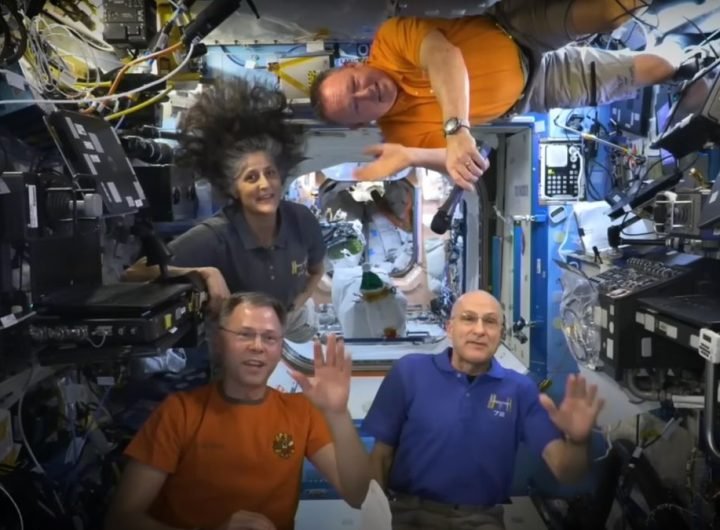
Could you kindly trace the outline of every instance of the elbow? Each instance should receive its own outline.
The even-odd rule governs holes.
[[[355,509],[360,509],[366,498],[370,487],[370,476],[365,474],[359,478],[355,484],[351,488],[347,488],[342,493],[342,497],[349,506]]]
[[[362,490],[360,490],[354,494],[345,496],[344,498],[347,504],[351,507],[355,509],[361,509],[367,495],[369,487],[369,482],[368,487],[361,493]]]
[[[462,52],[459,48],[448,42],[442,44],[442,46],[438,46],[433,52],[428,66],[431,73],[433,69],[441,69],[443,72],[450,65],[465,65]]]
[[[358,510],[362,509],[362,504],[364,501],[364,499],[360,501],[361,500],[356,500],[346,499],[346,503],[352,508]]]

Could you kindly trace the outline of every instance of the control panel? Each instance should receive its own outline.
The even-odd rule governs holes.
[[[620,298],[664,281],[672,279],[682,274],[682,270],[655,260],[639,257],[631,257],[626,262],[626,267],[609,269],[594,277],[593,280],[597,282],[599,291],[612,298]]]
[[[103,4],[104,14],[104,25],[103,38],[107,43],[120,48],[140,49],[148,47],[150,40],[157,31],[155,21],[155,2],[140,0],[104,0]]]
[[[701,357],[708,361],[712,362],[714,364],[720,364],[720,333],[707,329],[701,329],[698,347],[698,351]]]
[[[544,140],[540,145],[541,176],[540,197],[541,203],[572,201],[584,198],[585,177],[584,172],[584,160],[581,142],[564,140]]]
[[[600,359],[603,363],[603,370],[620,381],[625,370],[649,367],[666,368],[684,368],[684,361],[675,354],[677,346],[652,344],[643,339],[642,331],[645,327],[645,321],[640,322],[638,315],[639,301],[642,297],[651,295],[665,297],[678,295],[691,291],[698,279],[698,271],[705,268],[703,258],[673,251],[659,250],[628,257],[621,266],[604,271],[591,279],[598,288],[598,304],[595,308],[595,321],[600,329]]]

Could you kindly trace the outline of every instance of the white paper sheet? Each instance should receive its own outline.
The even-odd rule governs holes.
[[[388,499],[379,484],[374,479],[370,484],[369,490],[365,500],[361,507],[361,530],[392,530],[392,517]]]

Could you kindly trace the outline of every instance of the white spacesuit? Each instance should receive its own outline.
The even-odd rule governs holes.
[[[335,270],[332,281],[332,302],[345,338],[392,338],[406,336],[406,327],[407,301],[404,295],[393,286],[390,278],[386,273],[379,271],[371,271],[369,265],[363,267],[339,268]]]

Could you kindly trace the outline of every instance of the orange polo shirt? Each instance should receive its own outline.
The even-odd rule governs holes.
[[[304,458],[311,456],[331,442],[331,435],[323,417],[302,394],[285,394],[270,388],[262,404],[233,403],[224,398],[216,385],[207,385],[191,391],[171,395],[157,408],[126,449],[125,454],[142,463],[168,473],[168,478],[148,513],[163,524],[178,528],[217,528],[238,510],[261,513],[270,519],[278,530],[292,530],[299,499]]]
[[[520,51],[516,43],[489,18],[480,16],[452,19],[399,17],[390,19],[381,25],[374,39],[367,64],[384,71],[393,78],[400,88],[397,100],[389,112],[377,121],[387,142],[398,143],[411,147],[444,148],[446,144],[442,131],[443,117],[441,108],[431,89],[429,77],[420,65],[420,50],[422,42],[429,32],[437,29],[454,45],[461,50],[469,75],[470,99],[470,119],[473,124],[487,123],[505,114],[518,101],[524,86],[524,76],[520,60]]]

